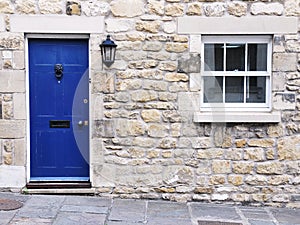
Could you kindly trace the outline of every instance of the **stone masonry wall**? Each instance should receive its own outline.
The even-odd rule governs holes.
[[[273,109],[281,111],[282,121],[277,124],[248,124],[194,123],[193,114],[199,107],[199,102],[193,101],[200,94],[200,65],[201,55],[190,53],[191,36],[177,34],[177,18],[184,16],[219,17],[227,16],[236,17],[277,16],[300,17],[300,4],[298,0],[239,1],[219,0],[151,0],[75,1],[69,2],[58,0],[0,0],[0,12],[6,16],[6,31],[0,33],[0,148],[0,164],[13,165],[25,165],[25,128],[26,120],[25,95],[24,34],[10,32],[10,24],[9,19],[12,14],[65,14],[71,16],[105,16],[106,34],[91,34],[91,107],[92,115],[91,154],[92,182],[97,194],[133,198],[160,198],[178,201],[200,201],[233,202],[247,204],[299,207],[300,190],[300,53],[299,32],[294,34],[275,34],[273,38],[273,69],[272,78]],[[110,34],[118,46],[116,62],[109,68],[102,69],[99,45],[106,35]]]

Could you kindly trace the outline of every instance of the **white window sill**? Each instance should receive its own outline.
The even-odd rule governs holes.
[[[281,121],[281,116],[280,112],[195,112],[194,115],[194,122],[200,122],[209,123],[213,122],[220,123],[224,122],[231,123],[277,123]]]

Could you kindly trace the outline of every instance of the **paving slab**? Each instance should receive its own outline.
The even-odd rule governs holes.
[[[269,215],[267,211],[263,209],[255,208],[241,208],[241,211],[243,214],[247,219],[262,220],[272,220]]]
[[[12,210],[14,211],[0,211],[0,224],[8,224],[13,218],[16,212],[16,210]]]
[[[53,225],[92,225],[90,224],[97,225],[104,225],[106,219],[106,215],[102,214],[92,214],[86,213],[68,212],[60,212],[57,217],[53,223]]]
[[[148,203],[147,214],[147,218],[168,218],[185,219],[190,218],[190,217],[187,205],[183,203],[166,202],[160,201],[149,201]]]
[[[270,209],[270,211],[276,219],[280,224],[296,225],[300,225],[300,209],[296,209],[278,208],[272,208],[274,209]]]
[[[35,218],[18,218],[13,220],[9,223],[7,224],[11,225],[49,225],[53,223],[52,219]]]
[[[275,223],[271,221],[261,220],[251,220],[253,219],[249,220],[250,225],[277,225]]]
[[[67,205],[71,205],[88,206],[101,206],[110,207],[112,203],[112,200],[107,198],[96,197],[86,196],[66,196],[64,201],[63,204]]]
[[[186,219],[172,218],[174,219],[170,218],[157,218],[153,219],[149,219],[147,223],[147,225],[193,225],[190,219]]]
[[[192,203],[188,204],[191,209],[191,214],[193,218],[200,218],[206,220],[227,221],[234,221],[241,222],[241,218],[237,212],[236,212],[235,208],[230,206],[224,205],[217,205],[201,203]]]
[[[138,222],[144,222],[145,220],[146,206],[146,201],[140,200],[129,200],[117,199],[113,201],[113,203],[112,208],[109,217],[108,216],[109,221],[115,221]]]
[[[90,206],[68,205],[63,205],[60,210],[60,211],[69,212],[87,213],[101,214],[105,214],[108,213],[109,208],[107,207]]]

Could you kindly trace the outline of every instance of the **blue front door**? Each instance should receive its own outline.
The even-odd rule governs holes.
[[[84,39],[29,39],[29,70],[30,100],[30,176],[31,181],[39,180],[84,181],[89,180],[89,118],[88,63],[88,40]]]

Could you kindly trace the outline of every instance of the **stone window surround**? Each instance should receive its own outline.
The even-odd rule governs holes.
[[[190,53],[197,53],[201,54],[201,35],[239,35],[243,34],[254,35],[294,34],[298,32],[297,25],[298,27],[298,22],[297,18],[292,17],[260,16],[255,17],[246,17],[242,18],[228,17],[213,18],[193,17],[182,17],[177,19],[178,30],[178,34],[183,34],[190,35]],[[194,122],[246,122],[250,123],[254,122],[263,123],[277,123],[281,121],[281,114],[279,111],[261,112],[233,112],[225,110],[221,112],[201,112],[199,107],[199,111],[194,111]],[[197,95],[195,100],[200,102],[200,95]],[[198,85],[202,82],[197,81]]]

